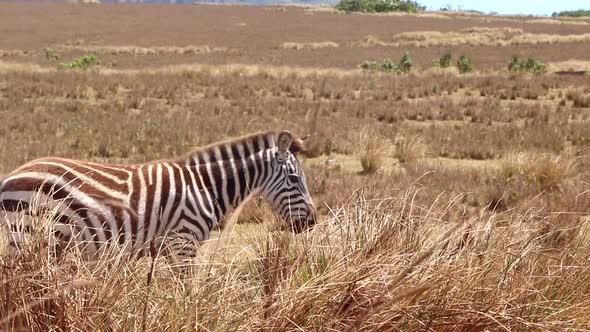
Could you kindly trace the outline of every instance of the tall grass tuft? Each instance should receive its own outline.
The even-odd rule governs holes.
[[[360,159],[361,166],[364,174],[372,174],[376,172],[384,166],[388,148],[387,141],[380,137],[369,134],[365,133],[361,134]]]
[[[394,156],[401,164],[406,165],[412,165],[416,163],[419,159],[424,157],[427,151],[427,147],[422,136],[402,136],[397,138],[395,144]]]
[[[504,160],[500,169],[500,173],[505,180],[512,181],[520,181],[533,185],[538,192],[556,191],[561,190],[567,180],[577,174],[576,168],[579,162],[578,158],[573,158],[566,156],[555,157],[548,154],[519,154],[509,156]]]

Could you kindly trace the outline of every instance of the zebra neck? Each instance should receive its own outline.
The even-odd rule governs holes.
[[[217,220],[227,213],[235,208],[252,192],[260,189],[271,170],[270,163],[272,152],[276,149],[275,142],[275,134],[270,132],[247,136],[207,146],[194,151],[181,158],[180,162],[190,168],[196,168],[202,179],[201,184],[195,190],[202,190],[204,194],[210,198],[213,206],[211,208]]]
[[[251,193],[260,191],[267,180],[271,169],[270,162],[272,151],[268,150],[246,159],[234,160],[236,159],[225,160],[218,162],[199,165],[199,172],[207,174],[208,178],[204,184],[212,197],[215,205],[215,209],[218,219],[237,208]]]

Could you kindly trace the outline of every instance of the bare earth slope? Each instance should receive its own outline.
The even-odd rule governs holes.
[[[410,51],[418,65],[429,66],[432,58],[448,48],[457,53],[470,53],[482,68],[499,68],[504,66],[505,58],[514,54],[525,54],[542,58],[546,61],[556,61],[566,59],[590,59],[590,42],[568,42],[567,38],[558,44],[540,43],[528,43],[498,47],[494,44],[472,46],[468,44],[446,45],[424,48],[413,45],[385,46],[362,43],[368,39],[389,43],[395,40],[394,35],[404,32],[431,31],[463,33],[468,28],[515,29],[521,34],[568,36],[590,33],[590,21],[552,20],[527,17],[495,17],[476,15],[429,14],[425,15],[375,15],[341,14],[314,8],[211,5],[123,4],[105,4],[90,6],[49,3],[4,3],[0,12],[0,35],[8,37],[0,39],[0,50],[21,50],[34,54],[22,57],[7,57],[11,60],[42,63],[44,59],[43,48],[56,48],[66,45],[91,46],[124,46],[131,45],[143,47],[192,46],[208,46],[210,50],[223,49],[219,51],[171,55],[165,58],[140,57],[124,54],[117,57],[107,56],[106,59],[116,58],[118,66],[139,67],[162,64],[195,62],[216,64],[233,63],[355,68],[363,59],[388,57],[397,58],[406,51]],[[282,47],[284,43],[319,43],[334,42],[338,47],[311,46],[300,50]],[[506,40],[504,36],[498,36],[497,40]]]

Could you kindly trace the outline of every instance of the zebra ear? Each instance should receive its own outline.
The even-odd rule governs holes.
[[[289,131],[284,130],[280,133],[278,137],[278,147],[279,151],[283,153],[289,150],[290,147],[293,140],[293,138]]]

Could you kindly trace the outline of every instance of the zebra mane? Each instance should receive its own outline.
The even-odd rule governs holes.
[[[217,162],[229,160],[233,158],[225,153],[223,147],[228,146],[232,147],[233,146],[241,145],[245,147],[251,142],[250,146],[254,148],[254,150],[244,149],[246,156],[257,153],[261,151],[273,148],[276,145],[275,140],[276,136],[275,132],[270,131],[268,132],[263,132],[251,134],[214,143],[203,147],[197,148],[184,156],[180,159],[190,164],[194,164],[196,159],[203,155],[208,155],[210,160],[213,160]],[[215,158],[215,152],[221,150],[221,159]]]

